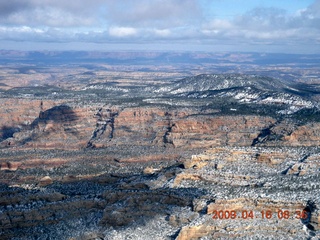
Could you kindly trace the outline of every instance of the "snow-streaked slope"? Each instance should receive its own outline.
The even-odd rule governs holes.
[[[292,113],[304,108],[309,108],[314,107],[314,103],[309,99],[300,94],[300,90],[280,80],[272,78],[253,75],[231,74],[203,74],[201,75],[185,78],[169,84],[164,85],[153,92],[165,95],[172,95],[191,98],[211,98],[228,97],[240,103],[271,104],[282,105],[287,106],[287,109],[281,113]]]

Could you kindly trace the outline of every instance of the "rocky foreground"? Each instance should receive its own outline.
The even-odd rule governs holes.
[[[61,152],[38,152],[23,155],[29,157],[45,154],[51,156],[31,168],[25,168],[21,165],[15,169],[2,168],[2,182],[0,202],[1,206],[1,239],[220,239],[247,239],[307,239],[319,237],[320,224],[320,213],[318,209],[319,197],[319,175],[320,153],[318,149],[298,148],[216,147],[211,148],[184,161],[158,161],[134,162],[108,159],[108,153],[103,150],[90,150],[81,155],[81,159],[77,158],[77,154],[69,151],[64,151],[64,162],[57,163],[57,158],[61,159]],[[235,212],[236,217],[227,219],[226,211]],[[266,211],[270,212],[267,219]]]
[[[208,99],[203,99],[204,89],[195,89],[203,93],[186,96],[181,87],[175,85],[169,90],[183,95],[170,99],[164,95],[160,98],[128,99],[121,103],[101,103],[102,101],[79,101],[62,99],[36,99],[25,97],[7,97],[0,99],[7,105],[0,110],[1,139],[0,146],[0,239],[179,239],[320,239],[320,123],[317,118],[318,110],[311,98],[288,98],[285,104],[280,104],[275,100],[276,92],[271,97],[259,92],[252,101],[260,104],[257,109],[250,105],[243,105],[244,98],[239,99],[239,88],[231,94],[238,102],[224,103],[212,105],[212,98],[226,94],[226,90],[213,89]],[[262,99],[269,99],[272,103],[265,103]],[[221,84],[228,88],[232,85]]]

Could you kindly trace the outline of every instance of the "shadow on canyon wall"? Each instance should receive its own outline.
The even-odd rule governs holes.
[[[44,111],[40,111],[39,115],[32,123],[28,125],[20,123],[13,125],[10,123],[1,127],[0,130],[0,142],[2,142],[2,147],[20,146],[33,141],[38,141],[43,142],[47,141],[49,137],[53,135],[55,136],[52,141],[59,140],[59,135],[61,132],[61,136],[66,135],[72,136],[78,139],[79,135],[78,129],[75,127],[75,123],[79,120],[79,118],[74,110],[70,106],[64,105],[59,105]],[[49,125],[51,127],[46,127]],[[16,135],[15,133],[20,133]]]

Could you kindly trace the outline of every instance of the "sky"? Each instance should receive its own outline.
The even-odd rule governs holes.
[[[320,0],[71,0],[0,0],[0,49],[21,50],[101,50],[105,51],[116,50],[146,50],[207,51],[267,52],[320,54]]]

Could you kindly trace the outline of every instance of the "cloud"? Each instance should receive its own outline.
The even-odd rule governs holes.
[[[95,24],[99,19],[95,13],[99,11],[100,5],[103,1],[101,0],[91,0],[90,2],[85,0],[69,1],[57,0],[53,1],[49,0],[12,0],[8,1],[4,1],[0,2],[0,24],[21,25],[27,25],[35,27],[43,26],[62,27],[87,26]]]
[[[202,13],[199,2],[196,0],[143,0],[136,1],[128,0],[79,0],[75,1],[57,0],[10,0],[10,1],[0,1],[0,24],[16,24],[38,26],[69,27],[82,26],[93,26],[97,24],[106,23],[119,26],[142,27],[147,27],[156,26],[160,28],[179,26],[195,21],[200,18]]]
[[[15,39],[19,41],[23,39],[21,29],[26,26],[32,29],[42,29],[41,35],[36,31],[30,31],[25,38],[37,39],[40,41],[67,41],[74,36],[74,41],[110,42],[117,38],[135,38],[133,39],[151,40],[171,38],[179,38],[185,35],[181,30],[182,28],[191,27],[202,19],[199,1],[195,0],[141,0],[137,1],[127,0],[93,0],[89,1],[85,0],[70,1],[60,0],[12,0],[2,4],[3,9],[7,9],[0,16],[0,25],[4,27],[0,34],[0,38],[5,39]]]
[[[24,9],[30,9],[32,6],[31,2],[27,1],[15,0],[11,0],[9,1],[0,1],[0,18],[4,18],[8,16],[13,13],[18,12]]]
[[[310,28],[314,28],[320,30],[320,0],[316,1],[309,7],[298,12],[300,13],[296,16],[296,21],[292,22],[292,25],[295,25],[301,27]]]
[[[26,13],[21,12],[12,14],[7,18],[10,22],[19,25],[27,25],[37,27],[41,26],[52,27],[67,27],[84,26],[88,26],[93,25],[95,19],[89,18],[84,18],[80,16],[75,16],[68,12],[63,11],[58,9],[49,7],[41,8],[36,8]]]
[[[130,27],[111,27],[109,30],[109,31],[110,36],[117,37],[121,37],[119,38],[133,36],[137,34],[138,31],[134,28]]]
[[[123,25],[145,27],[156,27],[163,28],[180,26],[194,22],[195,23],[202,18],[202,13],[199,1],[195,0],[143,0],[136,1],[128,0],[124,0],[120,1],[110,1],[107,6],[108,18],[111,22],[119,25]]]
[[[28,39],[35,39],[37,40],[42,39],[44,32],[42,29],[35,28],[31,28],[27,26],[22,26],[20,27],[0,27],[0,39],[9,40],[22,40],[27,38]]]
[[[282,9],[272,8],[256,8],[254,9],[239,17],[238,17],[234,20],[234,24],[240,28],[244,28],[254,30],[260,30],[262,29],[267,30],[271,30],[276,28],[278,29],[285,28],[286,22],[287,20],[286,11]]]
[[[153,30],[155,34],[156,35],[162,37],[167,37],[171,35],[171,31],[168,29],[155,29]]]
[[[258,44],[257,43],[272,45],[273,44],[318,44],[317,40],[320,40],[320,1],[316,1],[314,4],[293,15],[288,14],[285,10],[276,8],[256,8],[249,11],[240,16],[238,16],[233,19],[224,20],[222,19],[215,19],[202,25],[202,32],[206,37],[206,39],[211,39],[236,43],[243,42]]]
[[[268,45],[285,44],[318,46],[320,41],[320,0],[318,0],[293,14],[289,14],[286,10],[275,8],[255,8],[241,15],[230,17],[207,15],[204,3],[211,2],[207,0],[104,0],[79,0],[75,1],[59,0],[12,0],[8,1],[0,1],[0,39],[5,40],[23,41],[25,40],[43,42],[85,42],[112,43],[116,42],[125,43],[173,43],[183,45],[189,44],[224,44],[237,45],[241,43],[249,45],[254,44]]]

